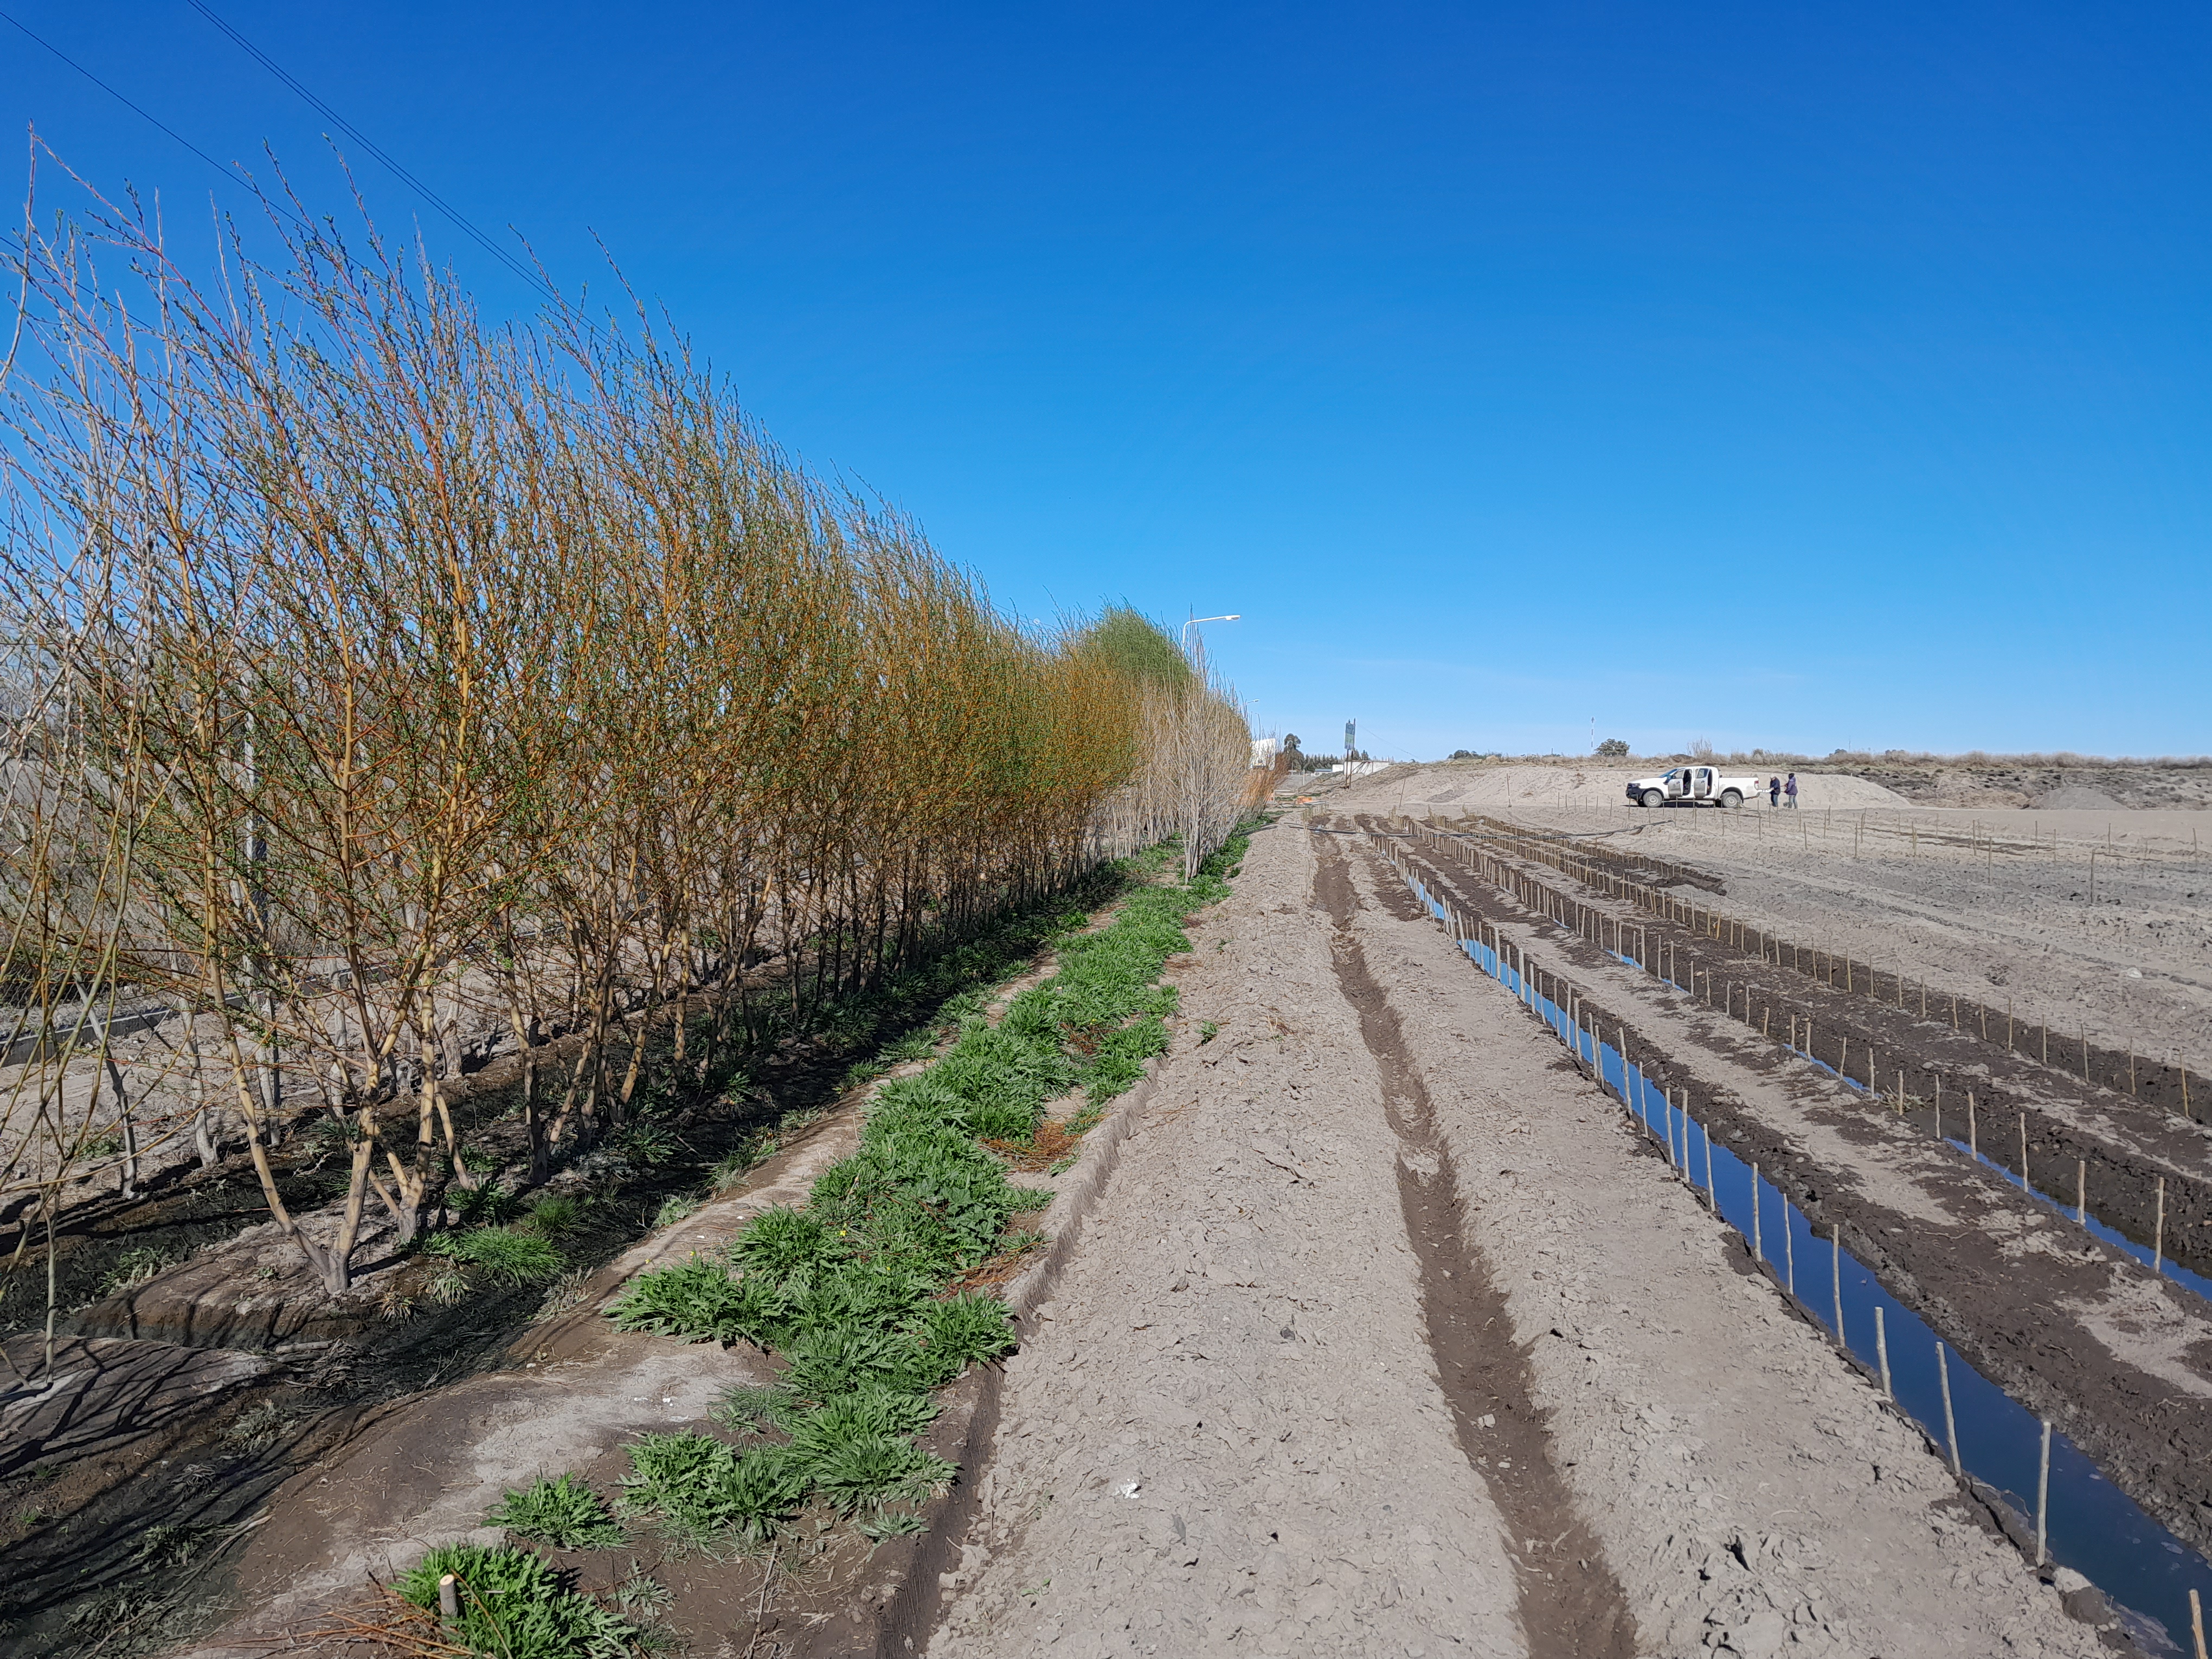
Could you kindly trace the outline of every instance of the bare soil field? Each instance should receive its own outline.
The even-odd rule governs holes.
[[[1987,811],[1920,808],[1856,778],[1800,774],[1803,805],[1794,813],[1756,803],[1735,814],[1707,808],[1632,809],[1623,793],[1632,771],[1571,768],[1436,766],[1380,775],[1350,791],[1316,794],[1321,805],[1451,819],[1474,812],[1687,866],[1725,889],[1714,901],[1735,919],[1925,983],[1935,992],[2011,1006],[2018,1022],[2173,1063],[2193,1057],[2212,1068],[2212,811],[2115,809]]]
[[[2120,1636],[2069,1619],[2100,1611],[2073,1582],[2045,1583],[2002,1537],[1914,1428],[1782,1297],[1549,1036],[1464,960],[1346,823],[1334,835],[1285,823],[1255,840],[1239,890],[1207,919],[1182,983],[1185,1016],[1218,1035],[1178,1042],[1066,1274],[1006,1366],[996,1432],[929,1650],[933,1655],[1486,1652],[1541,1654],[2102,1652]]]
[[[1962,1152],[1964,1091],[1974,1090],[1983,1152],[2008,1158],[2025,1126],[2028,1174],[2048,1194],[2086,1174],[2089,1212],[2172,1258],[2212,1268],[2204,1128],[2119,1073],[2108,1031],[2080,1070],[1948,1013],[2045,985],[2058,951],[2008,958],[2002,921],[2028,908],[2032,855],[1926,827],[1862,830],[1833,807],[1753,830],[1751,814],[1634,814],[1491,768],[1491,794],[1440,802],[1451,773],[1385,773],[1257,834],[1230,897],[1193,917],[1170,1049],[1140,1090],[1050,1173],[1049,1247],[1008,1285],[1019,1350],[954,1387],[927,1444],[963,1468],[922,1537],[754,1551],[728,1559],[643,1547],[562,1559],[589,1589],[649,1570],[694,1653],[789,1659],[834,1655],[1715,1655],[2166,1654],[2186,1630],[2112,1607],[2080,1573],[2034,1563],[2026,1496],[1960,1480],[1930,1439],[1710,1207],[1583,1064],[1463,954],[1399,877],[1411,870],[1595,1030],[1601,1027],[1984,1375],[2059,1429],[2186,1546],[2212,1543],[2212,1304]],[[720,1247],[762,1205],[792,1200],[854,1133],[853,1109],[833,1113],[727,1196],[653,1234],[576,1290],[574,1308],[450,1381],[324,1418],[251,1479],[189,1500],[234,1547],[205,1594],[239,1611],[198,1653],[360,1650],[307,1632],[434,1544],[471,1537],[503,1486],[568,1467],[611,1488],[636,1432],[700,1425],[721,1385],[770,1374],[757,1355],[613,1332],[599,1310],[641,1267]],[[310,1395],[331,1347],[144,1342],[105,1326],[76,1338],[67,1362],[94,1380],[73,1422],[4,1426],[156,1470],[231,1431],[257,1401]],[[1877,962],[1838,915],[1852,902],[1945,915],[1947,883],[2019,884],[1967,907],[1943,937],[2007,969],[2005,988],[1893,943]],[[2187,912],[2193,896],[2172,826],[2120,825],[2116,878]],[[1814,933],[1818,962],[1784,956],[1779,940]],[[2062,870],[2089,837],[2061,833]]]

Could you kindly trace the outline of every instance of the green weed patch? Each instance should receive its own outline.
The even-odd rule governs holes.
[[[1081,934],[1079,913],[1061,917],[1054,975],[1017,996],[996,1024],[984,1020],[987,992],[953,996],[939,1011],[959,1036],[925,1073],[883,1084],[872,1099],[858,1150],[818,1177],[803,1208],[769,1210],[750,1221],[726,1252],[640,1274],[609,1310],[619,1327],[693,1340],[747,1341],[786,1360],[776,1386],[732,1389],[712,1415],[732,1431],[786,1438],[741,1449],[708,1435],[647,1435],[633,1445],[623,1508],[657,1514],[677,1536],[763,1538],[809,1498],[819,1498],[875,1538],[915,1529],[915,1517],[886,1506],[916,1502],[946,1486],[957,1470],[914,1443],[936,1411],[928,1396],[972,1364],[1001,1358],[1015,1343],[1005,1304],[988,1293],[944,1294],[946,1286],[1002,1249],[1012,1219],[1049,1201],[1049,1194],[1011,1184],[1006,1162],[981,1141],[1030,1146],[1048,1101],[1083,1089],[1082,1128],[1142,1076],[1145,1060],[1166,1050],[1176,992],[1159,981],[1168,957],[1190,949],[1183,919],[1230,891],[1220,873],[1242,861],[1249,832],[1239,832],[1185,885],[1135,885],[1104,929]],[[884,1052],[934,1052],[911,1042]]]
[[[565,1585],[551,1565],[532,1552],[505,1547],[492,1547],[458,1545],[433,1550],[393,1588],[404,1601],[434,1612],[438,1608],[440,1579],[447,1573],[456,1576],[460,1607],[460,1620],[443,1633],[487,1659],[627,1659],[637,1632],[635,1626]]]
[[[541,1478],[527,1488],[507,1491],[501,1503],[486,1516],[486,1525],[502,1527],[514,1534],[563,1549],[611,1547],[621,1544],[625,1535],[623,1527],[608,1512],[600,1498],[571,1472],[555,1478]]]

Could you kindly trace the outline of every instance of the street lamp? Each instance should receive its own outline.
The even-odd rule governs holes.
[[[1242,619],[1238,612],[1221,616],[1189,619],[1183,626],[1182,637],[1182,647],[1188,654],[1191,629],[1202,623],[1218,621],[1231,621]]]

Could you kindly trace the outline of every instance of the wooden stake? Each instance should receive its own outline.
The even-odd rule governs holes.
[[[1893,1398],[1886,1338],[1886,1326],[1883,1309],[1878,1302],[1875,1310],[1878,1365],[1881,1388],[1885,1398]]]
[[[1790,1208],[1788,1200],[1784,1194],[1785,1285],[1791,1296],[1795,1297],[1794,1260],[1794,1231],[1790,1224]]]
[[[1948,1372],[1948,1364],[1944,1344],[1939,1339],[1936,1345],[1939,1374],[1939,1382],[1944,1413],[1947,1446],[1954,1476],[1962,1474]]]
[[[1764,1265],[1760,1210],[1760,1176],[1758,1164],[1752,1164],[1753,1200],[1751,1243],[1755,1263]]]
[[[2212,1659],[2212,1656],[2208,1656],[2201,1603],[2198,1591],[2192,1587],[2189,1593],[2196,1659]]]
[[[2039,1568],[2047,1559],[2047,1523],[2050,1455],[2051,1432],[2050,1422],[2045,1419],[2042,1423],[2041,1443],[2037,1503],[2037,1547],[2034,1565]]]
[[[2165,1190],[2166,1187],[2165,1178],[2161,1176],[2156,1182],[2154,1234],[2153,1268],[2154,1273],[2161,1271]]]
[[[438,1584],[440,1610],[442,1620],[457,1620],[460,1615],[457,1577],[449,1571],[440,1577]]]
[[[2077,1158],[2077,1195],[2076,1215],[2077,1224],[2086,1224],[2086,1160]]]
[[[1833,1305],[1835,1339],[1839,1346],[1847,1346],[1844,1334],[1844,1325],[1840,1288],[1840,1224],[1832,1224],[1832,1285]]]
[[[1969,1090],[1967,1096],[1968,1111],[1969,1146],[1970,1154],[1978,1159],[1978,1146],[1976,1137],[1976,1121],[1974,1093]]]
[[[1712,1161],[1711,1131],[1709,1123],[1703,1126],[1705,1175],[1708,1206],[1714,1213],[1717,1215],[1717,1201],[1714,1184]]]
[[[2020,1115],[2021,1176],[2024,1189],[2032,1194],[2033,1189],[2030,1182],[2028,1169],[2027,1113],[2023,1108]]]

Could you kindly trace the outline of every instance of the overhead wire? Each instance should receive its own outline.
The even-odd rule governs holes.
[[[189,0],[194,9],[255,61],[508,270],[527,283],[557,300],[561,297],[538,270],[514,256],[452,204],[270,55],[213,10],[204,0]]]
[[[9,13],[0,9],[0,21],[4,21],[67,66],[210,167],[230,182],[245,185],[264,201],[268,199],[247,176],[221,163],[153,114]]]

